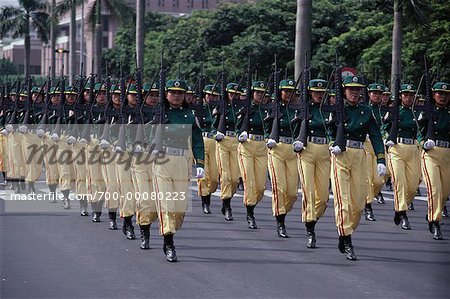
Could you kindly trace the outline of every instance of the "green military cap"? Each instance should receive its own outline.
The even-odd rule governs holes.
[[[336,95],[336,91],[333,87],[333,89],[329,89],[329,96],[335,96]]]
[[[235,83],[228,83],[226,87],[226,91],[232,93],[241,93],[241,91],[239,91],[239,84]]]
[[[37,93],[41,92],[41,87],[37,86],[33,86],[31,90],[31,93]]]
[[[52,87],[51,86],[49,93],[50,94],[59,94],[61,93],[59,89],[60,88]]]
[[[326,81],[322,79],[312,79],[311,81],[310,79],[308,86],[309,90],[314,91],[326,91],[327,81]]]
[[[187,87],[187,82],[183,80],[173,79],[169,79],[166,83],[166,90],[171,91],[186,91],[188,86]]]
[[[137,94],[137,88],[136,84],[130,84],[127,92],[129,94]],[[141,91],[141,92],[142,93],[144,90]]]
[[[16,88],[13,88],[10,92],[9,94],[12,95],[16,95],[17,93]]]
[[[266,84],[262,81],[253,81],[251,87],[252,91],[266,91]]]
[[[189,85],[188,84],[186,93],[190,94],[194,94],[194,91],[193,86]]]
[[[120,94],[121,92],[121,85],[119,84],[112,84],[110,88],[110,92],[114,93],[115,94]]]
[[[406,84],[402,84],[400,90],[401,93],[408,92],[414,93],[416,92],[416,88],[414,84],[408,83]]]
[[[291,79],[284,79],[286,80],[281,80],[279,87],[281,89],[294,89],[295,87],[295,81]]]
[[[368,85],[368,90],[369,92],[373,91],[377,91],[384,92],[386,88],[383,84],[377,83],[372,83]]]
[[[25,90],[21,92],[19,96],[25,97],[29,95],[28,94],[27,90]]]
[[[275,93],[272,93],[270,97],[271,100],[275,100]]]
[[[433,85],[432,90],[433,91],[437,92],[438,91],[446,92],[450,92],[450,84],[448,83],[442,82],[438,82]]]
[[[347,76],[343,78],[343,86],[346,87],[365,87],[365,85],[363,82],[362,78],[358,76]]]
[[[97,91],[95,92],[102,90],[102,91],[106,91],[106,85],[102,84],[101,82],[97,82],[94,87],[94,91]]]
[[[385,87],[385,89],[383,93],[384,94],[390,95],[391,93],[388,87]]]
[[[204,93],[209,94],[216,95],[220,95],[220,93],[217,87],[211,84],[207,84],[207,86],[206,84],[203,90]]]
[[[85,81],[84,86],[84,90],[90,90],[90,83],[91,79],[89,79]],[[94,85],[95,87],[95,84]],[[95,88],[94,89],[95,91]]]
[[[152,83],[154,84],[149,83],[145,83],[143,86],[143,90],[145,93],[150,92],[159,92],[159,83],[157,82]]]
[[[67,94],[73,94],[77,95],[78,93],[78,91],[76,87],[68,86],[66,86],[65,89],[64,93]]]

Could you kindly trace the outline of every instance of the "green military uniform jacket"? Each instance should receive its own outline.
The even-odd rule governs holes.
[[[433,109],[433,121],[434,127],[433,127],[436,140],[440,140],[450,142],[450,110],[448,106],[443,108],[435,106]],[[428,122],[426,118],[422,117],[423,113],[419,118],[420,133],[417,140],[421,143],[425,141],[425,137],[428,129]]]
[[[344,132],[346,140],[353,140],[363,142],[366,140],[366,135],[368,134],[377,158],[377,163],[381,163],[385,164],[385,156],[383,140],[376,120],[372,113],[372,109],[368,106],[363,104],[350,105],[345,101],[344,108],[345,117],[344,126]],[[331,126],[331,130],[332,140],[334,141],[336,134],[336,126]]]

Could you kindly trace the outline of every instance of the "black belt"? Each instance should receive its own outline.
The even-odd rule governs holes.
[[[346,143],[346,147],[358,149],[363,149],[364,147],[364,143],[360,141],[352,140],[347,140]]]
[[[292,144],[294,140],[292,137],[279,136],[279,142],[287,144]]]
[[[435,143],[437,147],[448,148],[450,148],[450,142],[448,141],[438,140],[437,139]]]
[[[414,145],[415,143],[415,139],[413,138],[408,138],[398,137],[397,140],[398,143],[409,145]]]
[[[213,139],[214,137],[214,133],[210,132],[203,132],[202,135],[204,137]]]
[[[235,137],[236,135],[237,134],[233,131],[226,131],[226,134],[224,135],[231,137]]]
[[[307,140],[310,142],[317,144],[327,144],[327,138],[325,137],[313,136],[309,136]]]
[[[264,136],[263,135],[253,134],[249,134],[249,139],[250,139],[254,141],[262,141],[264,140]]]

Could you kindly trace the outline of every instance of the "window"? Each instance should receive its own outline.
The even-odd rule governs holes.
[[[166,1],[162,0],[158,0],[158,6],[163,7],[165,6],[165,3],[164,2]]]
[[[178,8],[179,6],[179,0],[173,0],[172,6],[175,8],[175,7]]]

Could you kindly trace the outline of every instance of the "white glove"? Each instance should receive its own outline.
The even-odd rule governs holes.
[[[155,161],[157,158],[159,154],[159,151],[155,149],[154,148],[151,152],[150,157],[150,161]]]
[[[70,145],[75,143],[76,142],[76,138],[73,136],[69,136],[67,139],[67,143]]]
[[[336,145],[337,146],[330,146],[329,148],[330,152],[334,155],[337,155],[341,153],[341,151],[340,147]]]
[[[0,133],[4,136],[8,136],[9,132],[5,129],[3,129],[3,131],[2,129]]]
[[[80,144],[86,145],[88,143],[87,139],[83,138],[80,138],[79,143],[80,141]]]
[[[19,127],[19,132],[24,134],[27,133],[28,129],[26,125],[22,125],[20,126]]]
[[[37,136],[40,138],[41,138],[45,135],[45,131],[41,129],[37,129],[36,132]]]
[[[53,133],[51,136],[51,139],[55,142],[59,141],[59,135],[57,133]]]
[[[102,139],[100,143],[99,144],[100,148],[104,150],[106,150],[110,145],[111,144],[107,141],[103,139]]]
[[[197,167],[196,169],[197,175],[196,173],[196,178],[200,179],[204,177],[205,172],[203,167]]]
[[[267,144],[266,142],[266,146],[270,149],[274,147],[275,145],[276,147],[276,141],[273,139],[268,139]]]
[[[225,136],[226,135],[220,132],[217,132],[215,138],[216,141],[221,141]]]
[[[137,154],[138,153],[142,153],[144,151],[143,147],[139,144],[137,144],[134,148],[133,152]]]
[[[238,137],[238,141],[241,142],[245,142],[248,138],[248,133],[245,131],[243,131]]]
[[[115,148],[115,152],[122,153],[125,151],[121,146],[116,146]]]
[[[9,124],[5,126],[5,128],[8,132],[12,132],[13,130],[13,126],[10,124]]]
[[[304,148],[304,144],[300,141],[294,141],[293,144],[293,148],[295,152],[299,152]]]
[[[424,143],[423,147],[425,147],[423,148],[427,150],[431,149],[435,147],[435,143],[434,140],[430,140],[432,139],[428,140]]]
[[[386,166],[384,164],[380,163],[378,163],[377,166],[377,172],[379,177],[382,177],[386,175]]]
[[[395,143],[394,142],[390,140],[386,140],[385,143],[386,146],[391,147],[395,145]]]

